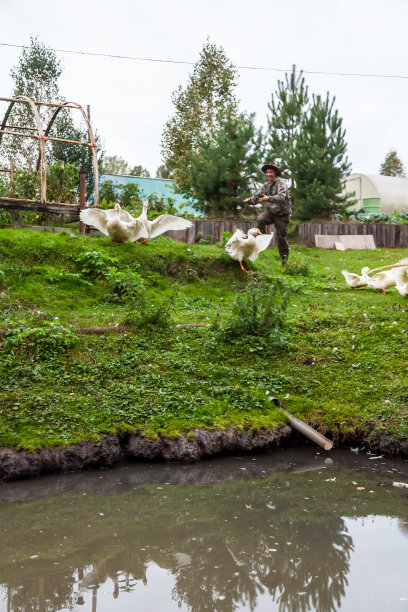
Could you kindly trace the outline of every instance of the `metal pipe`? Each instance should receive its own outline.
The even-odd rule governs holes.
[[[277,397],[269,396],[268,399],[272,402],[287,416],[290,423],[292,427],[327,451],[331,450],[333,447],[333,442],[296,417],[295,417],[281,406],[280,402]]]

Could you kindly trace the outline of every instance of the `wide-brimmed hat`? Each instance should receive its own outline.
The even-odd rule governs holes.
[[[265,164],[261,169],[263,173],[265,173],[267,169],[271,169],[275,171],[279,177],[281,175],[282,171],[278,166],[277,164],[273,162],[268,162],[270,163]]]

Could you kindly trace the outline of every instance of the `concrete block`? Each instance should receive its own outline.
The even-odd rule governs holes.
[[[373,235],[319,235],[317,234],[314,236],[315,240],[315,246],[319,248],[343,250],[346,249],[374,249],[376,248]],[[344,249],[336,247],[335,243],[339,243],[344,246]]]

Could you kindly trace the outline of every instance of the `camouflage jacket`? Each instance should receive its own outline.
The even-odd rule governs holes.
[[[261,186],[260,190],[255,193],[251,198],[252,204],[257,204],[260,197],[264,196],[268,196],[268,202],[264,202],[260,204],[266,204],[266,209],[273,214],[280,216],[286,216],[291,214],[292,212],[290,205],[290,200],[288,187],[285,181],[278,176],[272,184],[268,181]]]

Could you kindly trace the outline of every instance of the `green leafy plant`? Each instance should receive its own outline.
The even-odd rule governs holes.
[[[41,180],[39,174],[35,172],[29,172],[21,170],[16,170],[14,175],[15,189],[15,197],[18,198],[39,200]]]
[[[158,328],[168,328],[170,325],[170,316],[173,309],[172,301],[166,298],[158,299],[151,299],[147,298],[145,292],[141,292],[138,296],[138,298],[132,301],[132,310],[126,316],[124,320],[124,324],[130,325],[135,328],[154,326]]]
[[[216,239],[215,236],[209,236],[205,237],[200,233],[196,234],[195,243],[200,244],[214,244],[216,243]]]
[[[118,259],[101,252],[95,251],[86,251],[74,257],[74,261],[80,265],[82,274],[95,279],[102,277],[114,266],[118,263]]]
[[[47,167],[47,201],[64,202],[74,202],[77,198],[77,190],[79,182],[79,175],[75,164],[67,164],[63,166],[57,163]]]
[[[5,197],[6,197],[10,195],[10,183],[9,176],[4,174],[0,171],[0,196]]]
[[[237,295],[232,304],[230,317],[225,325],[221,327],[221,333],[224,339],[235,342],[252,337],[268,339],[268,343],[276,347],[283,346],[286,342],[284,331],[286,319],[285,315],[291,290],[279,280],[270,285],[266,285],[255,280],[251,280],[245,289]]]
[[[88,286],[92,286],[91,282],[82,277],[81,273],[76,273],[70,272],[64,268],[57,270],[51,270],[47,272],[46,277],[47,281],[53,284],[64,283],[76,283]]]
[[[9,351],[13,351],[36,355],[47,355],[60,352],[72,346],[79,340],[78,337],[70,327],[65,327],[58,322],[46,320],[39,320],[37,324],[33,327],[25,327],[20,323],[16,323],[12,321],[6,322],[7,327],[7,331],[5,335],[4,348]]]
[[[296,275],[305,276],[309,276],[310,272],[310,268],[308,264],[305,260],[301,259],[295,259],[293,260],[288,260],[282,268],[282,273],[294,276]]]
[[[371,213],[362,210],[355,212],[355,211],[342,214],[336,214],[335,216],[338,221],[342,222],[351,221],[355,223],[381,223],[404,224],[408,224],[408,211],[395,211],[389,215],[383,212],[381,213]]]
[[[148,218],[153,219],[162,214],[177,214],[178,212],[175,199],[168,196],[166,197],[155,194],[151,194],[146,198],[149,203]]]
[[[116,267],[112,267],[108,271],[104,273],[104,278],[108,285],[110,291],[109,300],[122,302],[139,296],[141,291],[145,288],[145,284],[140,274],[129,270],[119,271]]]

